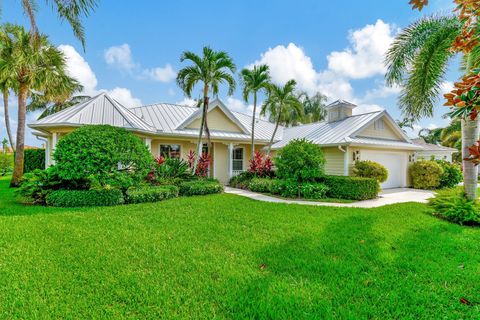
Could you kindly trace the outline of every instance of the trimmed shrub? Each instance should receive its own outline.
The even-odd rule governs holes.
[[[196,180],[183,182],[179,185],[180,191],[180,195],[188,196],[197,195],[203,195],[219,193],[223,192],[223,186],[218,180],[214,179],[200,179]]]
[[[277,179],[273,179],[273,182],[271,186],[271,192],[272,194],[276,194],[286,198],[297,198],[300,196],[300,192],[298,183],[296,181],[288,180]]]
[[[480,223],[480,206],[478,201],[472,201],[467,199],[464,194],[462,188],[456,188],[452,189],[438,190],[433,198],[429,199],[429,205],[434,209],[433,215],[437,216],[449,221],[460,224],[477,225]]]
[[[440,180],[443,173],[443,169],[437,162],[429,160],[422,160],[412,164],[409,169],[413,187],[417,189],[437,189],[440,185]]]
[[[58,207],[80,207],[103,206],[109,206],[122,204],[124,203],[123,194],[119,189],[111,188],[107,188],[103,189],[81,190],[61,190],[53,191],[47,195],[46,199],[47,205]]]
[[[388,172],[386,168],[382,165],[376,162],[368,160],[363,161],[356,161],[353,170],[354,175],[358,177],[371,178],[376,179],[380,184],[386,181],[388,177]]]
[[[327,193],[329,189],[325,184],[321,183],[303,183],[300,188],[300,192],[303,198],[308,199],[319,199],[326,198]]]
[[[272,189],[272,185],[274,184],[274,180],[269,178],[253,178],[248,185],[248,189],[254,192],[266,193],[270,193]]]
[[[325,159],[321,148],[317,145],[304,139],[294,139],[284,147],[278,151],[274,161],[276,169],[275,174],[280,179],[296,181],[300,183],[305,182],[312,182],[324,173],[324,169]]]
[[[24,151],[24,173],[28,173],[38,169],[40,170],[44,170],[45,168],[45,149],[27,149],[25,150]]]
[[[114,186],[126,189],[141,182],[151,170],[153,165],[153,157],[143,141],[132,133],[124,129],[107,125],[89,125],[78,128],[61,139],[57,145],[54,155],[57,171],[60,177],[65,180],[77,180],[94,178],[100,186]]]
[[[27,173],[23,176],[19,186],[14,192],[15,196],[22,202],[46,205],[46,198],[50,192],[60,189],[72,187],[81,187],[83,186],[66,183],[59,178],[55,171],[54,167],[51,167],[46,170],[35,170],[32,172]]]
[[[442,175],[440,177],[440,183],[439,188],[452,188],[457,186],[463,179],[463,175],[460,166],[449,162],[444,160],[436,160],[437,163],[442,167],[443,171]]]
[[[14,163],[13,159],[13,155],[11,154],[4,153],[0,153],[0,174],[1,176],[5,176],[7,173],[12,171],[13,169],[13,163]]]
[[[328,186],[327,197],[332,198],[354,200],[364,200],[376,198],[380,189],[377,180],[370,178],[355,177],[326,175],[318,180]]]
[[[243,172],[231,178],[228,185],[234,188],[247,189],[250,182],[255,176],[253,173],[247,172]]]
[[[179,189],[177,186],[169,185],[171,186],[166,185],[162,186],[151,186],[136,188],[131,188],[127,190],[126,195],[126,203],[135,203],[156,202],[168,199],[177,197],[179,193]]]

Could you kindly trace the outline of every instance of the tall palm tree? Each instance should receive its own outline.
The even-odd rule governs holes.
[[[261,115],[269,114],[271,118],[275,119],[275,127],[267,150],[267,154],[270,154],[271,148],[280,123],[285,121],[293,114],[299,117],[303,117],[303,106],[295,93],[296,85],[296,80],[290,80],[283,86],[272,84],[269,87],[268,96],[265,102],[262,104]]]
[[[31,102],[26,106],[27,112],[31,112],[40,110],[44,110],[38,117],[38,119],[41,119],[52,114],[59,112],[65,109],[83,102],[91,98],[91,96],[79,95],[71,97],[64,101],[46,101],[43,96],[39,96],[32,93]]]
[[[0,74],[15,79],[18,89],[18,119],[17,124],[16,147],[14,170],[11,182],[11,186],[18,186],[23,173],[25,128],[26,108],[27,100],[33,91],[38,92],[43,92],[50,100],[55,95],[66,97],[71,95],[72,92],[61,92],[61,89],[69,88],[73,87],[76,81],[66,75],[66,64],[64,54],[51,44],[46,36],[40,34],[38,40],[39,46],[33,44],[31,39],[34,35],[26,31],[22,26],[6,25],[4,33],[0,34],[0,42],[3,46],[0,58]],[[62,86],[59,79],[68,80],[68,85]]]
[[[200,56],[190,51],[183,52],[180,59],[181,62],[188,61],[192,62],[192,65],[185,67],[179,71],[176,80],[179,87],[183,90],[187,97],[191,98],[192,92],[197,84],[202,84],[203,104],[202,115],[197,145],[197,151],[194,162],[193,168],[197,167],[198,160],[202,149],[202,137],[204,129],[207,135],[209,153],[211,149],[210,132],[208,128],[207,117],[209,101],[209,96],[210,92],[214,95],[218,95],[220,85],[224,83],[228,85],[228,95],[232,95],[235,89],[236,85],[233,75],[236,71],[236,67],[231,58],[225,51],[215,51],[207,46],[203,48],[203,56]]]
[[[52,6],[52,8],[58,15],[61,21],[67,21],[70,25],[76,38],[80,40],[81,44],[85,49],[85,37],[84,28],[81,21],[81,17],[88,17],[91,12],[97,7],[98,0],[52,0],[54,1],[45,0],[45,2],[48,6]],[[34,35],[33,40],[39,39],[39,32],[36,21],[36,15],[38,7],[36,0],[19,0],[25,14],[29,19],[32,31]]]
[[[303,123],[311,123],[321,121],[326,118],[326,110],[325,108],[327,100],[327,96],[323,95],[322,93],[318,92],[311,97],[307,92],[303,91],[298,94],[298,99],[302,102],[304,109],[304,116],[302,120]]]
[[[253,96],[252,131],[251,134],[251,159],[253,159],[255,150],[254,145],[255,120],[256,116],[257,102],[257,93],[263,91],[267,92],[270,81],[269,68],[267,65],[255,65],[252,69],[244,68],[241,72],[241,78],[243,86],[243,97],[244,101],[248,103],[248,99],[250,94],[254,95]]]
[[[12,78],[7,77],[0,74],[0,90],[2,94],[4,109],[4,115],[5,125],[9,142],[12,150],[15,148],[15,144],[11,130],[10,122],[9,107],[9,96],[10,90],[14,89],[15,83]],[[0,47],[0,57],[1,55],[1,45]]]
[[[429,117],[433,115],[434,106],[441,93],[441,86],[449,63],[455,56],[451,49],[455,38],[461,34],[462,24],[456,16],[435,16],[420,19],[403,30],[397,35],[386,56],[386,63],[387,67],[386,80],[388,85],[400,85],[402,89],[399,98],[399,104],[404,116],[410,117],[417,120],[423,117]],[[467,118],[462,119],[462,152],[463,158],[469,157],[468,146],[474,145],[480,135],[480,121]],[[472,162],[463,160],[464,174],[464,184],[465,194],[468,199],[477,199],[477,181],[478,169]],[[479,63],[480,48],[476,47],[472,52],[462,55],[462,71],[467,74]]]
[[[461,151],[461,120],[459,119],[454,119],[448,126],[442,129],[440,137],[441,139],[441,144],[448,147],[456,148]]]

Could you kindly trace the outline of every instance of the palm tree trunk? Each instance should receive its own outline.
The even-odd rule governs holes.
[[[469,152],[468,147],[473,145],[477,142],[480,132],[480,120],[478,119],[472,121],[468,118],[463,120],[462,121],[462,158],[464,159],[469,157]],[[474,200],[477,198],[477,187],[478,171],[478,167],[471,162],[473,161],[463,160],[464,189],[467,199]]]
[[[18,100],[18,122],[17,127],[16,148],[14,168],[12,179],[10,183],[10,187],[16,187],[18,186],[23,175],[24,165],[24,146],[25,130],[26,108],[26,104],[28,89],[25,85],[21,84],[19,89]]]
[[[271,149],[275,135],[276,135],[277,129],[278,129],[281,116],[281,113],[278,114],[280,115],[278,115],[274,131],[273,132],[267,151],[267,156],[270,155]]]
[[[208,107],[208,86],[207,83],[204,87],[203,107],[202,114],[201,122],[199,131],[199,135],[197,141],[197,151],[195,157],[193,168],[192,175],[195,175],[197,166],[198,165],[198,161],[201,155],[202,147],[202,137],[204,129],[205,120],[206,114],[205,115],[206,107],[207,105]]]
[[[254,135],[256,111],[257,99],[257,93],[255,90],[254,95],[254,103],[252,121],[252,126],[251,131],[252,129],[251,138],[251,159],[253,162],[255,149],[254,142]]]
[[[8,137],[10,145],[12,149],[12,152],[15,148],[15,146],[13,138],[11,131],[9,115],[9,109],[8,100],[9,96],[8,89],[7,90],[3,92],[4,113],[5,120],[5,124]]]

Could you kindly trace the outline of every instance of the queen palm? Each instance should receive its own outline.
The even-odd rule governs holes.
[[[272,119],[275,119],[275,127],[267,149],[267,154],[270,154],[271,148],[280,123],[285,121],[293,115],[299,117],[303,117],[303,106],[295,93],[296,85],[296,80],[290,80],[283,86],[273,84],[269,85],[268,96],[265,102],[262,104],[261,115],[269,114]]]
[[[447,67],[455,56],[451,49],[455,39],[461,32],[462,24],[456,16],[449,16],[441,17],[435,16],[421,19],[403,30],[397,35],[386,56],[386,63],[387,67],[386,80],[388,85],[400,85],[402,89],[399,98],[399,105],[404,115],[417,120],[423,117],[429,117],[433,115],[434,106],[441,93],[441,87]],[[478,120],[473,121],[468,118],[462,120],[462,148],[463,158],[468,157],[468,147],[474,144],[478,140],[480,127]],[[463,160],[464,174],[464,186],[466,197],[470,199],[477,199],[477,179],[478,169],[472,162]],[[462,56],[462,71],[468,73],[479,63],[480,51],[478,47],[469,53]]]
[[[267,92],[270,81],[269,68],[267,65],[255,65],[252,69],[244,68],[241,72],[241,76],[243,87],[243,97],[244,101],[248,103],[250,93],[253,97],[252,127],[251,132],[251,158],[254,159],[254,140],[255,124],[257,104],[257,94],[262,91]]]
[[[310,123],[317,122],[323,120],[326,116],[326,110],[325,108],[327,100],[326,96],[319,92],[315,93],[312,97],[307,92],[303,91],[304,92],[300,92],[298,96],[303,105],[304,109],[304,116],[302,120],[303,123]]]
[[[53,99],[53,101],[48,101],[45,96],[36,94],[32,94],[31,101],[26,108],[27,112],[31,112],[40,110],[43,111],[38,118],[39,119],[43,118],[47,116],[61,111],[72,106],[83,102],[91,98],[91,96],[79,95],[73,96],[64,101],[60,99]]]
[[[191,98],[194,88],[200,83],[203,95],[202,100],[203,104],[201,121],[197,144],[197,151],[194,162],[193,168],[197,167],[198,160],[202,149],[202,137],[204,129],[207,135],[209,153],[211,149],[210,132],[208,126],[207,117],[209,101],[209,94],[218,95],[220,85],[225,83],[228,87],[228,95],[232,95],[235,89],[236,84],[232,74],[235,73],[236,67],[231,58],[225,51],[215,51],[207,46],[203,48],[203,56],[200,56],[190,51],[183,52],[180,59],[181,62],[188,61],[192,62],[192,65],[185,67],[178,72],[177,79],[177,84],[184,92],[187,97]]]
[[[11,182],[11,186],[17,186],[23,174],[25,129],[26,108],[27,100],[32,92],[42,92],[48,99],[52,99],[54,95],[63,97],[70,96],[72,92],[62,92],[62,89],[78,86],[75,80],[66,75],[66,66],[64,54],[56,48],[49,42],[47,37],[40,34],[37,41],[39,45],[34,45],[31,39],[34,35],[26,31],[22,26],[8,25],[5,28],[5,32],[0,35],[0,41],[2,48],[0,59],[0,74],[15,80],[17,85],[18,105],[18,113],[14,171]],[[69,83],[66,85],[61,85],[62,80]]]

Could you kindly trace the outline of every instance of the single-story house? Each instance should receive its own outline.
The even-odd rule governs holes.
[[[415,155],[416,160],[445,160],[452,163],[452,157],[453,153],[460,152],[456,149],[435,144],[428,143],[422,138],[416,138],[411,140],[412,142],[422,147],[422,149],[417,151]]]
[[[292,127],[280,127],[275,135],[272,150],[278,150],[294,138],[305,138],[321,146],[326,158],[326,174],[347,175],[352,174],[352,167],[356,160],[373,160],[385,166],[389,172],[388,180],[382,184],[382,188],[404,187],[409,185],[408,176],[408,164],[415,160],[414,153],[423,148],[412,142],[386,111],[377,111],[352,116],[352,110],[357,106],[342,100],[338,100],[328,106],[327,119],[321,122]],[[143,139],[154,155],[186,158],[189,151],[196,149],[196,139],[200,125],[201,111],[194,107],[162,103],[133,108],[127,108],[103,92],[89,100],[28,124],[38,138],[44,140],[46,145],[46,167],[54,163],[52,155],[58,141],[65,135],[79,126],[90,124],[106,124],[125,128]],[[229,178],[247,169],[250,156],[250,137],[252,116],[230,110],[221,100],[215,99],[209,105],[208,122],[211,134],[212,148],[209,152],[212,156],[213,162],[211,169],[214,176],[224,183],[228,182]],[[255,128],[255,143],[257,151],[267,147],[274,129],[274,123],[257,118]]]

